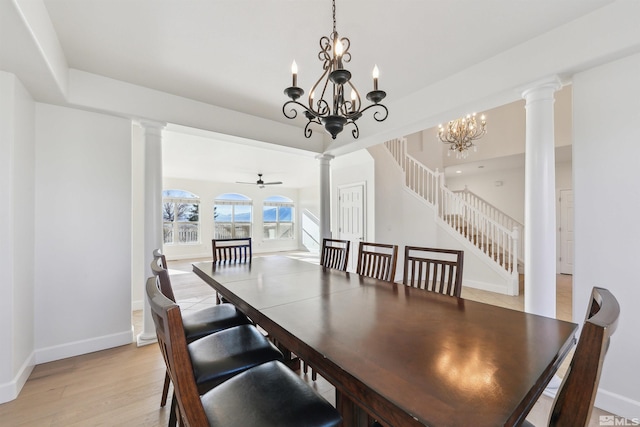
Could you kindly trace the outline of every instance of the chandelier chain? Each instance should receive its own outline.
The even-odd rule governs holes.
[[[337,34],[336,29],[336,13],[335,0],[332,0],[332,8],[333,26],[333,34]]]

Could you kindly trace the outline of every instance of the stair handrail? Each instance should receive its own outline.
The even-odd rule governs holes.
[[[518,225],[508,228],[484,214],[481,210],[475,207],[442,184],[440,187],[441,197],[439,197],[438,216],[446,223],[457,231],[474,245],[511,274],[517,274],[517,266],[519,249],[520,231]]]
[[[462,198],[467,198],[470,203],[485,213],[486,215],[507,227],[512,229],[514,225],[517,226],[522,230],[525,226],[514,218],[504,212],[499,208],[489,202],[469,189],[466,184],[464,190],[454,190],[453,192],[457,194],[463,194]]]
[[[472,191],[465,185],[464,190],[457,190],[453,192],[459,194],[470,203],[485,213],[489,217],[502,224],[507,228],[512,229],[517,226],[521,236],[524,232],[524,225],[514,218],[502,211],[501,209],[490,203]],[[519,239],[518,256],[519,256],[518,260],[523,263],[524,247],[524,239]]]
[[[408,154],[405,154],[404,170],[405,172],[405,185],[433,206],[437,205],[438,201],[438,188],[443,181],[444,175],[437,170],[434,172],[419,161],[419,160]]]
[[[403,137],[401,138],[396,138],[389,140],[384,143],[389,152],[390,152],[398,164],[402,169],[404,171],[406,167],[406,162],[407,148],[406,150],[407,139]]]

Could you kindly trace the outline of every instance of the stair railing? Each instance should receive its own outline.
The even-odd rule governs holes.
[[[508,272],[517,275],[519,229],[516,225],[510,230],[487,216],[480,210],[470,204],[456,193],[443,186],[439,188],[441,192],[439,211],[439,217]]]
[[[517,278],[518,253],[522,253],[520,246],[520,231],[523,226],[516,221],[508,226],[499,222],[500,215],[494,212],[482,203],[478,198],[449,190],[445,185],[444,174],[437,171],[432,171],[406,152],[406,138],[398,138],[385,142],[385,145],[405,174],[405,186],[426,202],[434,207],[439,218],[449,225],[510,274]]]
[[[524,225],[512,217],[508,215],[495,206],[485,200],[473,192],[465,185],[465,189],[454,191],[470,205],[481,212],[489,218],[506,228],[512,230],[517,227],[521,236],[524,234]],[[518,254],[521,262],[524,252],[524,239],[519,239]]]

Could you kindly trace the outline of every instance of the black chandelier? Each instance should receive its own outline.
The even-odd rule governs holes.
[[[362,108],[361,96],[351,81],[351,73],[343,67],[344,63],[350,62],[352,56],[349,52],[350,40],[345,37],[340,38],[336,30],[335,0],[332,0],[333,30],[329,37],[325,36],[320,38],[320,51],[318,55],[319,60],[323,62],[323,73],[313,86],[308,97],[308,107],[297,100],[304,94],[304,90],[297,86],[297,66],[294,60],[292,67],[293,82],[291,87],[286,88],[284,92],[291,100],[286,102],[283,106],[283,114],[290,119],[296,118],[298,113],[295,106],[301,107],[308,121],[304,130],[305,137],[309,138],[312,134],[311,123],[322,124],[334,140],[346,125],[353,124],[352,137],[359,138],[359,130],[356,122],[364,112],[371,108],[381,109],[373,114],[374,119],[380,123],[388,117],[388,108],[380,103],[386,96],[386,92],[378,89],[378,69],[375,65],[373,72],[373,90],[365,96],[372,104]],[[350,99],[345,99],[345,88],[350,87]],[[317,98],[317,90],[321,94]]]

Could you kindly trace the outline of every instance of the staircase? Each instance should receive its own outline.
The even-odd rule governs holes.
[[[455,234],[464,246],[474,251],[504,277],[509,280],[511,294],[518,295],[518,265],[522,263],[523,243],[520,237],[523,230],[523,225],[467,189],[453,192],[445,186],[444,174],[437,171],[432,171],[407,153],[405,137],[384,142],[386,147],[405,174],[405,187],[412,192],[435,210],[437,219],[441,226]]]

